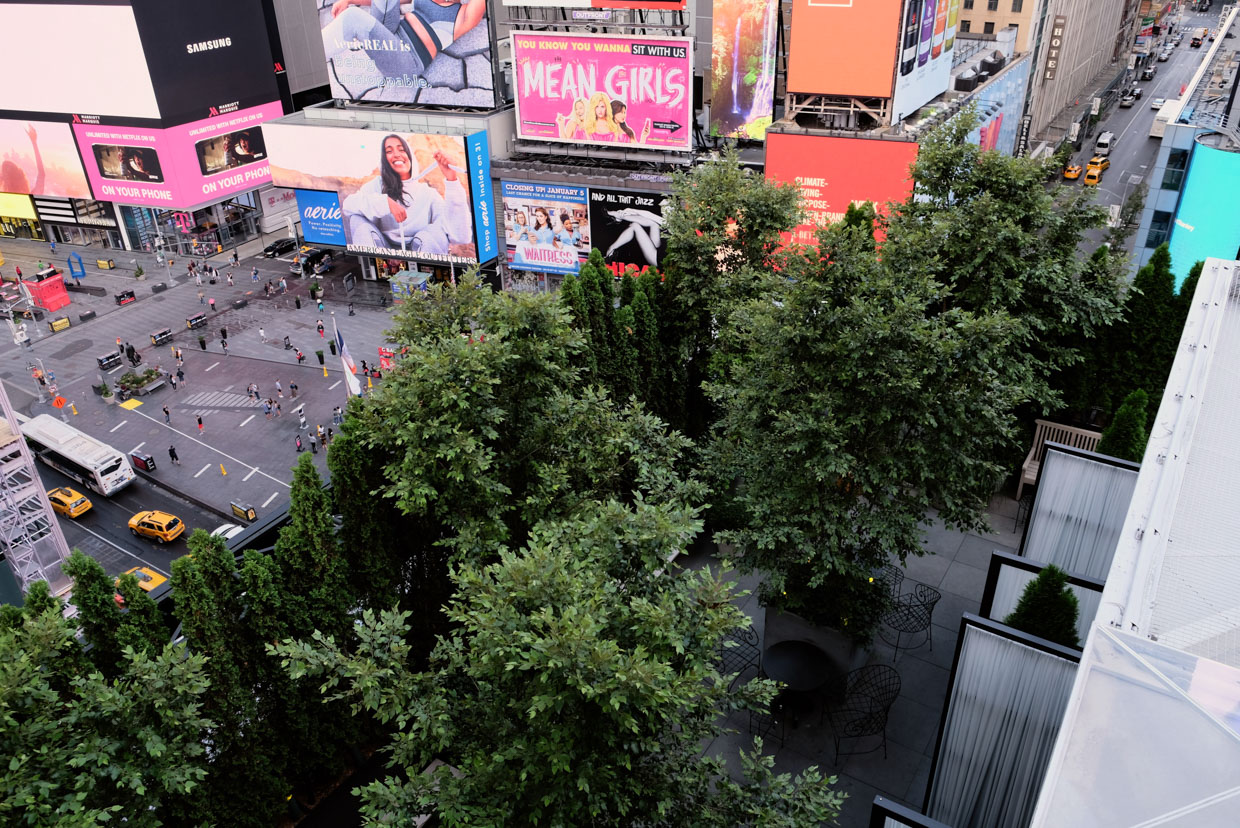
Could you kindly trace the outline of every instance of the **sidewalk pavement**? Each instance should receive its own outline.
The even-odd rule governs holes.
[[[286,501],[298,432],[309,451],[308,431],[299,428],[296,407],[304,405],[309,428],[332,425],[332,409],[347,402],[342,363],[329,349],[333,313],[355,361],[377,364],[377,348],[384,343],[391,309],[358,304],[355,316],[349,316],[338,274],[319,278],[338,289],[328,293],[322,315],[308,298],[308,280],[289,278],[288,262],[260,258],[243,260],[229,289],[220,270],[218,284],[197,287],[192,278],[174,274],[175,286],[156,294],[150,288],[167,269],[150,255],[58,244],[55,264],[63,269],[69,252],[79,252],[88,264],[84,284],[106,287],[106,297],[71,292],[71,305],[54,315],[68,315],[74,324],[62,333],[50,334],[46,322],[27,321],[32,348],[25,352],[7,340],[0,348],[0,374],[17,409],[27,412],[61,414],[46,400],[40,404],[26,365],[35,357],[57,376],[58,392],[70,402],[65,416],[77,427],[126,453],[137,448],[154,455],[158,467],[152,478],[180,494],[227,513],[231,500],[240,499],[268,512]],[[169,384],[146,396],[115,405],[106,404],[89,388],[105,377],[110,385],[131,367],[126,362],[104,374],[95,359],[116,350],[116,339],[133,344],[143,358],[142,367],[158,367],[165,373],[176,370],[172,347],[182,349],[186,382],[174,392]],[[32,273],[38,260],[48,261],[48,244],[6,239],[0,246],[6,259],[3,271],[11,280],[15,264]],[[267,422],[260,403],[246,397],[246,387],[251,381],[259,385],[261,398],[274,397],[282,404],[282,415]],[[263,283],[288,278],[288,294],[266,298],[261,290]],[[111,255],[123,268],[103,272],[93,267],[95,256]],[[139,301],[116,307],[112,294],[134,289]],[[208,314],[205,328],[187,330],[185,319],[201,312]],[[153,346],[149,334],[167,328],[173,331],[171,342]],[[285,336],[306,355],[302,366],[282,344]],[[175,444],[182,465],[172,467],[166,450]],[[141,264],[149,277],[139,282],[133,275],[133,264]],[[79,313],[96,310],[98,317],[82,322]],[[257,265],[261,281],[253,283],[248,273]],[[169,405],[172,424],[164,423],[163,405]],[[220,334],[227,330],[228,353],[223,352]],[[315,459],[326,477],[322,448]],[[292,400],[290,384],[299,385],[299,397]],[[324,321],[324,337],[317,335],[317,320]],[[284,399],[277,397],[275,382],[283,385]],[[234,300],[247,299],[245,307],[233,308]],[[203,417],[204,431],[198,434],[197,417]],[[316,351],[323,350],[324,366],[319,366]],[[206,302],[217,299],[214,313]]]

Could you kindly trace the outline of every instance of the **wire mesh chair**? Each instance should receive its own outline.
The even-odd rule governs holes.
[[[904,570],[892,564],[887,564],[880,568],[874,575],[874,582],[883,585],[893,601],[899,598],[901,594],[905,577]]]
[[[879,634],[882,639],[895,648],[894,661],[903,645],[907,650],[911,647],[901,644],[904,636],[915,636],[924,632],[931,651],[933,650],[932,633],[932,615],[935,606],[941,598],[941,592],[925,584],[917,583],[913,591],[896,597],[890,609],[882,616]],[[894,642],[890,636],[894,632]]]
[[[843,755],[866,753],[882,748],[885,760],[887,756],[886,734],[885,730],[890,708],[900,693],[901,679],[895,668],[884,665],[870,665],[848,673],[843,700],[840,704],[827,708],[826,715],[832,728],[836,763],[841,755],[841,742],[845,739],[859,739],[872,736],[881,735],[881,742],[867,749],[843,752]]]
[[[749,730],[751,735],[758,736],[763,739],[764,747],[772,741],[782,748],[784,741],[785,715],[783,700],[780,694],[771,700],[769,710],[749,709]]]
[[[757,675],[761,670],[761,650],[757,631],[751,626],[743,626],[732,631],[721,639],[715,661],[716,667],[721,675],[734,675],[729,687],[735,686],[751,667]]]

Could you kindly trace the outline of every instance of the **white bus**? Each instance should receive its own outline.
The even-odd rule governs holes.
[[[46,413],[29,419],[19,416],[20,428],[33,454],[45,463],[87,487],[105,496],[113,494],[128,485],[136,477],[126,455]]]

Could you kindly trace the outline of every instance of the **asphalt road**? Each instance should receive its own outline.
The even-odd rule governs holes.
[[[210,531],[225,523],[219,517],[187,502],[139,477],[127,487],[108,498],[86,489],[56,470],[36,461],[36,466],[46,489],[66,485],[87,496],[92,502],[92,509],[75,519],[56,514],[71,550],[75,547],[97,559],[109,574],[117,575],[136,566],[145,565],[166,575],[170,573],[171,561],[188,553],[186,539],[193,529],[202,528]],[[185,522],[187,531],[175,541],[165,544],[132,535],[126,524],[137,511],[156,509],[172,513]]]
[[[1130,108],[1114,107],[1100,123],[1081,151],[1073,156],[1073,162],[1084,166],[1093,153],[1094,141],[1102,131],[1111,131],[1117,138],[1110,156],[1111,164],[1098,187],[1097,201],[1103,205],[1121,205],[1132,190],[1148,180],[1160,142],[1149,135],[1156,111],[1150,107],[1155,98],[1176,99],[1197,70],[1208,51],[1209,42],[1199,49],[1189,47],[1191,37],[1187,33],[1197,27],[1213,27],[1217,25],[1217,15],[1188,15],[1179,29],[1187,34],[1167,62],[1155,62],[1156,74],[1152,81],[1136,81],[1144,95]],[[1096,245],[1104,239],[1106,231],[1092,231],[1088,235]],[[1129,252],[1136,242],[1135,234],[1128,241]],[[1083,177],[1075,182],[1064,183],[1082,186]]]

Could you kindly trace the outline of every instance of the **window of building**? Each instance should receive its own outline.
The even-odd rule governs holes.
[[[963,0],[963,8],[967,10],[972,10],[974,7],[974,0]]]
[[[985,22],[983,30],[984,34],[993,34],[995,25],[994,22]]]
[[[1168,241],[1172,222],[1172,212],[1155,210],[1153,216],[1145,245],[1148,248],[1155,248]]]
[[[1182,149],[1171,149],[1161,188],[1170,190],[1179,191],[1182,186],[1188,162],[1188,150]]]
[[[1023,8],[1023,0],[1012,0],[1012,4],[1011,11],[1014,13],[1018,13],[1022,12]]]
[[[998,11],[998,6],[999,0],[987,0],[987,9],[990,11]]]
[[[962,18],[959,22],[959,31],[963,33],[969,33],[971,30],[971,21]]]

